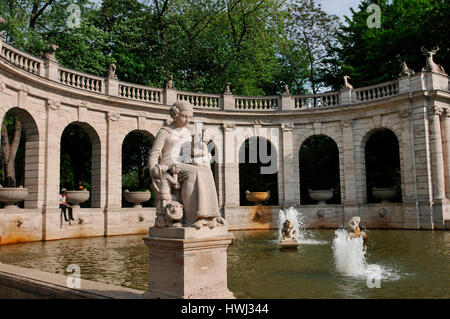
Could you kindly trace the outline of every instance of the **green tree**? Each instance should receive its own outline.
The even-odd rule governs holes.
[[[409,67],[419,72],[425,65],[425,60],[421,52],[421,46],[430,48],[438,44],[441,50],[436,57],[436,62],[443,65],[447,70],[450,66],[450,44],[448,40],[448,26],[450,22],[450,5],[448,1],[442,0],[363,0],[356,11],[352,9],[352,17],[346,19],[348,25],[342,25],[337,34],[338,44],[328,47],[329,61],[333,65],[323,76],[323,81],[336,89],[342,87],[342,76],[351,75],[353,86],[358,87],[379,83],[397,78],[400,71],[399,65],[402,61],[406,61]],[[367,12],[367,6],[372,3],[377,3],[381,9],[381,28],[368,28],[367,19],[371,13]]]
[[[10,111],[5,115],[2,123],[1,132],[1,155],[2,186],[6,187],[16,187],[24,184],[24,169],[25,147],[25,134],[22,128],[22,124],[18,117]]]
[[[289,6],[289,19],[287,31],[287,35],[298,48],[291,53],[300,52],[304,52],[308,71],[305,75],[307,80],[313,94],[317,94],[323,86],[321,73],[328,69],[326,47],[333,44],[335,40],[334,34],[339,25],[339,19],[337,16],[328,14],[322,10],[320,3],[317,6],[314,0],[296,0]],[[300,66],[304,66],[305,61],[300,60],[296,58],[297,63],[291,62],[291,65],[299,64]],[[291,61],[296,57],[294,54],[289,54]],[[301,69],[296,72],[298,77],[301,73]],[[300,84],[296,83],[297,87]]]

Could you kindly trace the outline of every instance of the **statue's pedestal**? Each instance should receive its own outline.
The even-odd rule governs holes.
[[[191,298],[210,299],[234,298],[234,294],[227,289],[227,249],[233,238],[226,226],[219,226],[213,229],[204,227],[199,230],[191,227],[181,228],[161,228],[151,227],[149,231],[149,237],[143,238],[149,250],[149,286],[145,296],[149,298],[179,298],[184,299]]]
[[[280,249],[297,249],[299,245],[299,242],[298,244],[297,240],[291,238],[289,239],[285,239],[280,241]]]

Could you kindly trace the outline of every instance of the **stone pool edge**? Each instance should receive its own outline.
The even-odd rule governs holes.
[[[143,291],[81,279],[80,288],[67,288],[67,276],[43,272],[39,270],[21,267],[0,263],[0,299],[141,299],[145,298]]]

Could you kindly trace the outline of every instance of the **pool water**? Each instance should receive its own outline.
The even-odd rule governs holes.
[[[376,230],[369,230],[365,258],[368,265],[380,268],[382,275],[378,285],[370,278],[338,272],[333,248],[334,230],[309,230],[305,239],[297,251],[282,251],[278,249],[278,231],[252,231],[232,232],[236,238],[228,250],[228,286],[237,298],[450,298],[450,231]],[[142,239],[143,235],[73,239],[45,242],[25,243],[0,246],[0,262],[25,267],[38,269],[46,272],[64,274],[68,265],[75,264],[81,266],[81,278],[143,290],[147,289],[148,275],[148,251]]]

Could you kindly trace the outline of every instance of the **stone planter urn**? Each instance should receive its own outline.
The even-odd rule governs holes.
[[[19,202],[25,199],[28,195],[28,189],[21,186],[17,188],[9,187],[0,187],[0,202],[2,202],[6,205],[4,207],[5,209],[10,208],[15,208],[15,203]]]
[[[149,190],[143,191],[139,191],[131,192],[127,190],[125,190],[123,195],[126,201],[131,203],[133,204],[133,208],[142,208],[142,203],[147,201],[150,200],[151,196],[151,192]]]
[[[332,199],[334,192],[334,188],[332,188],[328,190],[316,190],[308,189],[309,195],[311,199],[318,201],[318,205],[326,205],[326,201]]]
[[[90,192],[86,190],[70,190],[72,191],[67,191],[67,194],[66,199],[68,203],[72,205],[73,208],[77,208],[81,207],[79,205],[84,202],[88,200],[90,195]]]
[[[270,196],[270,191],[262,192],[251,192],[247,190],[245,193],[246,195],[246,199],[251,202],[253,202],[255,206],[260,205],[262,205],[262,203],[269,200]]]
[[[393,187],[389,188],[381,188],[373,187],[372,191],[372,195],[377,199],[381,200],[382,203],[388,203],[396,196],[398,192],[397,188]]]

